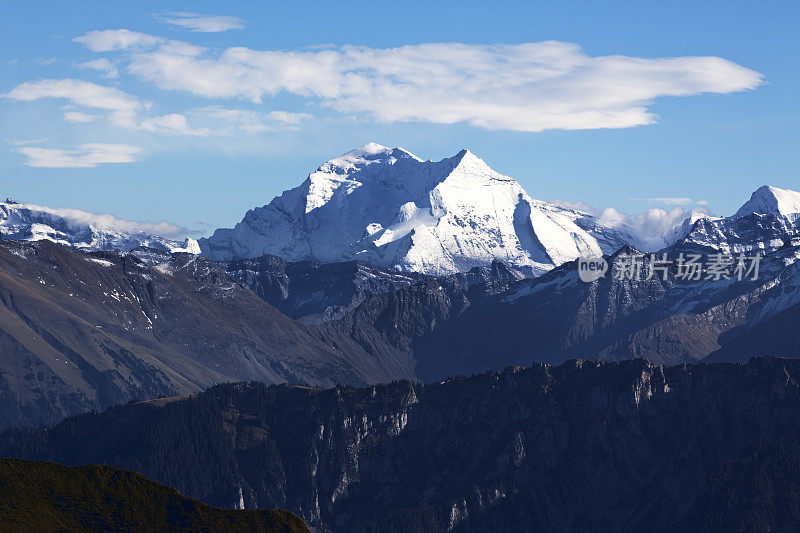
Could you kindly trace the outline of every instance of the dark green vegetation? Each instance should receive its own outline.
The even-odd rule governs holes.
[[[288,385],[223,384],[191,398],[126,405],[102,413],[75,416],[47,430],[8,431],[0,437],[0,454],[73,464],[106,464],[136,471],[214,506],[233,507],[242,499],[248,508],[282,508],[337,531],[658,531],[731,530],[796,531],[800,526],[800,359],[757,358],[745,363],[698,364],[664,367],[637,360],[603,363],[572,361],[556,367],[541,364],[421,385],[403,381],[363,388],[341,387],[325,390]]]
[[[237,511],[216,508],[182,496],[175,490],[153,482],[135,473],[104,466],[67,467],[60,464],[2,458],[0,462],[0,531],[221,531],[292,533],[309,532],[302,520],[290,512],[277,510]]]

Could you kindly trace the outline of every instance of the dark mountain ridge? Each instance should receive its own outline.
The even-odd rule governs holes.
[[[289,509],[312,523],[339,531],[430,531],[551,530],[556,531],[793,530],[800,526],[800,402],[800,359],[755,358],[746,363],[697,364],[666,367],[639,360],[608,362],[571,361],[556,367],[542,364],[422,385],[406,381],[362,388],[340,387],[326,390],[284,385],[268,387],[257,383],[220,385],[192,398],[148,402],[70,418],[50,429],[5,432],[0,438],[0,454],[72,464],[99,463],[134,470],[212,505],[236,506],[242,497],[247,508],[277,507]]]

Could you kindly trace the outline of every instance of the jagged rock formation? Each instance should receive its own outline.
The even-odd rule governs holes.
[[[432,277],[413,272],[402,272],[373,265],[359,261],[322,264],[308,261],[289,263],[278,257],[266,255],[259,258],[218,263],[228,274],[286,315],[307,323],[320,323],[341,318],[354,309],[371,295],[383,294],[427,280]],[[452,279],[465,289],[485,283],[517,281],[526,277],[523,273],[496,260],[490,265],[483,267],[475,267],[467,272],[450,275]]]

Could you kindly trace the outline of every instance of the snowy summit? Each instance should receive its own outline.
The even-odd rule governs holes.
[[[533,199],[514,179],[495,172],[482,160],[467,150],[438,162],[424,161],[402,148],[390,148],[371,143],[323,164],[299,186],[283,193],[267,205],[252,210],[232,229],[217,229],[211,237],[199,241],[202,252],[216,261],[258,257],[265,254],[278,255],[290,261],[310,260],[333,262],[359,259],[382,266],[437,275],[464,271],[499,260],[535,275],[583,255],[597,255],[615,252],[628,238],[617,230],[600,226],[592,215]]]
[[[790,190],[765,185],[753,192],[750,200],[743,205],[733,217],[740,217],[755,214],[765,215],[774,214],[790,219],[794,219],[800,217],[800,193]]]
[[[701,217],[692,222],[691,229],[674,246],[729,253],[760,252],[768,252],[776,250],[797,236],[800,231],[800,193],[765,185],[753,192],[750,199],[731,217],[721,218]]]

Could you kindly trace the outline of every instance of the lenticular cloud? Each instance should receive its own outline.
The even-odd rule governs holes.
[[[688,96],[706,93],[722,94],[757,88],[762,82],[762,74],[720,57],[637,58],[622,55],[590,57],[576,44],[554,41],[506,45],[476,45],[456,43],[431,43],[388,48],[345,46],[333,50],[261,51],[240,46],[215,51],[139,33],[134,40],[128,30],[105,30],[76,38],[92,50],[118,50],[128,54],[128,71],[162,89],[182,91],[209,98],[234,98],[259,102],[283,92],[303,97],[341,113],[363,115],[382,122],[427,122],[447,124],[462,122],[486,129],[527,131],[622,128],[655,123],[656,117],[648,108],[656,98],[667,96]]]

